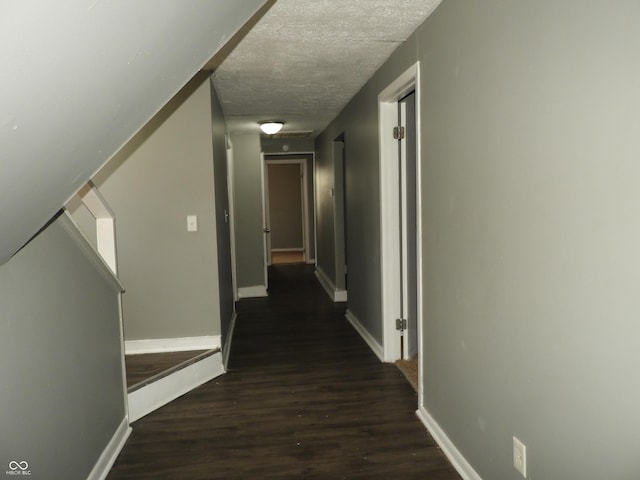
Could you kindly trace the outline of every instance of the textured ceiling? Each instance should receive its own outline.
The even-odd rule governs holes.
[[[390,55],[433,11],[442,0],[278,0],[215,71],[214,81],[231,129],[256,130],[259,120],[278,119],[285,121],[284,132],[312,130],[315,137],[334,118]]]

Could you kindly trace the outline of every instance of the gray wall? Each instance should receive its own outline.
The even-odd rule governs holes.
[[[199,78],[182,91],[125,150],[93,179],[115,214],[119,275],[126,289],[123,299],[125,340],[169,338],[220,335],[220,309],[214,185],[211,109],[211,99],[208,80]],[[186,217],[191,214],[198,215],[198,232],[187,232]]]
[[[269,189],[269,203],[271,238],[271,249],[303,249],[303,221],[301,171],[301,164],[268,164],[267,173]]]
[[[333,123],[317,140],[316,146],[317,150],[314,175],[315,179],[315,193],[314,198],[316,217],[316,268],[322,271],[335,285],[335,238],[333,198],[331,194],[334,188],[333,166],[331,140],[329,136],[334,128]]]
[[[380,298],[381,294],[380,259],[380,206],[378,152],[378,94],[401,73],[416,61],[415,43],[404,43],[390,58],[338,116],[316,140],[317,262],[318,267],[337,285],[335,263],[334,199],[329,194],[329,189],[334,189],[333,142],[344,134],[346,173],[346,213],[348,273],[348,307],[378,342],[382,344],[382,332]]]
[[[273,138],[262,136],[261,141],[262,151],[266,154],[281,154],[304,153],[309,153],[314,151],[315,147],[313,138],[293,138],[287,139]]]
[[[344,141],[333,141],[332,150],[334,195],[333,199],[334,217],[334,243],[335,265],[335,284],[336,290],[345,290],[346,286],[346,265],[347,261],[346,256],[346,226],[345,219],[346,203],[345,192],[346,192],[345,166]]]
[[[363,321],[360,284],[370,287],[366,300],[375,306],[379,291],[378,239],[377,93],[415,60],[421,60],[421,122],[423,215],[422,248],[423,301],[424,406],[483,479],[522,479],[512,466],[511,443],[514,434],[528,446],[529,479],[637,479],[639,474],[640,418],[633,413],[640,402],[640,388],[635,381],[640,352],[637,347],[640,273],[640,193],[640,147],[637,114],[640,109],[640,65],[636,60],[640,45],[640,5],[633,1],[618,1],[614,7],[593,1],[538,2],[445,0],[430,19],[410,38],[318,140],[319,160],[326,164],[328,144],[338,130],[346,129],[348,163],[360,184],[348,199],[350,303]],[[366,233],[372,245],[356,251],[354,245],[362,247],[360,231]],[[372,334],[379,338],[380,326],[367,323]]]
[[[262,207],[263,202],[262,195],[261,162],[260,139],[258,132],[231,132],[231,138],[233,146],[234,178],[234,191],[236,259],[237,284],[239,288],[264,286],[264,271],[265,267],[264,250],[263,218]]]
[[[425,316],[428,320],[424,336],[426,405],[485,478],[515,478],[510,454],[511,436],[516,434],[529,448],[531,478],[631,479],[640,476],[640,417],[628,414],[640,403],[640,386],[631,380],[637,376],[640,299],[636,288],[640,283],[640,194],[640,139],[638,132],[640,65],[636,60],[640,45],[640,3],[633,1],[616,2],[615,8],[595,1],[481,2],[445,1],[418,35],[423,76],[422,128],[423,150]]]
[[[232,260],[230,235],[229,212],[229,199],[227,157],[227,129],[220,102],[211,80],[209,84],[211,102],[213,159],[214,173],[216,238],[217,244],[220,326],[222,338],[221,342],[223,346],[227,336],[229,325],[234,313],[234,298],[231,260]]]
[[[34,479],[86,478],[125,416],[120,332],[117,294],[120,288],[108,270],[66,217],[62,216],[0,268],[0,382],[3,386],[0,398],[0,468],[4,471],[12,460],[28,462]]]

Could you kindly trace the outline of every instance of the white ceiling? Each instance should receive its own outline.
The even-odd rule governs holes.
[[[284,132],[313,130],[313,136],[318,135],[341,110],[391,54],[440,4],[440,0],[278,0],[214,72],[215,85],[230,127],[239,130],[256,130],[259,120],[278,119],[285,121]]]

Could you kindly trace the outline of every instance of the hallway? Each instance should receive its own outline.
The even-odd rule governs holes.
[[[228,373],[195,390],[133,424],[134,431],[107,479],[203,479],[306,478],[329,479],[338,478],[459,479],[457,475],[416,416],[417,398],[413,389],[394,365],[381,364],[344,318],[344,304],[333,304],[319,286],[309,265],[271,267],[270,274],[270,298],[240,300]]]

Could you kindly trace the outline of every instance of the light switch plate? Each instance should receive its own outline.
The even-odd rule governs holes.
[[[198,230],[198,222],[197,215],[188,215],[187,218],[187,231],[190,232],[197,232]]]
[[[526,452],[526,447],[519,439],[514,436],[513,439],[513,459],[514,467],[521,473],[524,478],[526,478],[527,465]]]

